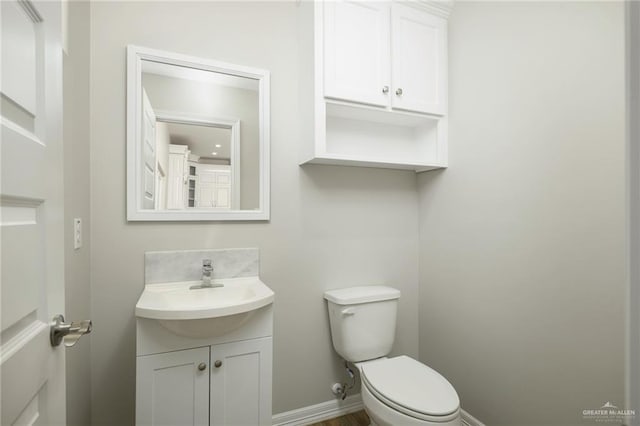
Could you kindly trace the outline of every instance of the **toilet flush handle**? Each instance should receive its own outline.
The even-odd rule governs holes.
[[[352,308],[346,308],[342,310],[341,313],[344,316],[351,316],[355,314],[355,310]]]

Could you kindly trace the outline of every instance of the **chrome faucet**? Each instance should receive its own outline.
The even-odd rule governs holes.
[[[202,266],[202,283],[191,286],[190,289],[199,289],[208,288],[223,287],[224,285],[220,283],[216,283],[212,282],[213,267],[212,264],[211,259],[203,259]]]
[[[211,259],[204,259],[202,263],[203,263],[202,270],[202,285],[205,286],[211,286],[211,282],[213,269],[211,262]]]

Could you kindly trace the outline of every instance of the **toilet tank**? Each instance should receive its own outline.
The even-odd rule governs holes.
[[[391,287],[379,286],[361,286],[332,290],[325,292],[324,297],[328,302],[328,308],[333,345],[336,351],[346,360],[352,362],[358,362],[378,358],[389,354],[392,348],[395,336],[397,307],[400,291]]]

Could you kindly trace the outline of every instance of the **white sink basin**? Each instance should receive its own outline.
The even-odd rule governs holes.
[[[197,281],[164,283],[146,285],[144,290],[137,303],[135,311],[137,317],[153,319],[158,320],[166,328],[177,334],[198,338],[224,334],[242,325],[254,311],[272,303],[274,299],[274,292],[256,277],[244,277],[213,280],[217,284],[223,284],[223,287],[193,289],[189,287],[201,283]]]

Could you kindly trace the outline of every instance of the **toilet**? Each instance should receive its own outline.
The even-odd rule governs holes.
[[[327,300],[333,346],[338,354],[356,366],[360,373],[362,398],[365,409],[371,419],[372,425],[387,426],[428,426],[461,426],[459,397],[451,384],[435,370],[407,356],[386,357],[391,351],[395,337],[397,307],[400,291],[391,287],[379,286],[362,286],[326,291],[323,297]]]

